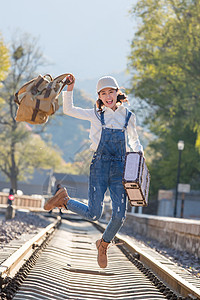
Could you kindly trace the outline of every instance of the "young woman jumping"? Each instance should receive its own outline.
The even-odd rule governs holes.
[[[144,152],[139,140],[136,129],[136,122],[135,115],[130,111],[124,107],[123,102],[128,102],[126,94],[122,93],[115,78],[108,76],[101,77],[97,84],[97,89],[98,99],[93,109],[82,109],[73,105],[73,91],[75,80],[70,74],[68,79],[73,83],[67,87],[67,91],[63,93],[63,110],[64,114],[77,118],[90,121],[91,125],[90,132],[91,148],[94,152],[90,167],[88,205],[82,203],[74,200],[69,197],[65,188],[60,189],[55,196],[49,199],[43,208],[48,211],[56,207],[65,207],[91,221],[96,221],[101,217],[102,213],[104,196],[108,187],[112,203],[112,216],[102,236],[102,238],[96,241],[96,246],[98,250],[98,255],[97,260],[100,267],[104,269],[107,265],[107,249],[109,244],[115,236],[123,224],[125,219],[127,204],[125,191],[122,182],[126,151]]]

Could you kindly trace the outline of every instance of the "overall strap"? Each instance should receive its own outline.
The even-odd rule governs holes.
[[[99,120],[100,122],[101,120],[101,118],[97,111],[96,106],[96,104],[94,104],[94,111],[96,116]]]
[[[129,120],[132,114],[133,113],[126,108],[126,117],[124,127],[124,129],[126,129],[128,125]]]
[[[101,111],[100,116],[98,113],[96,109],[96,105],[94,105],[94,111],[96,116],[99,120],[101,123],[103,127],[105,127],[104,112],[105,111]]]
[[[100,118],[101,116],[101,121],[102,127],[105,127],[104,112],[105,111],[101,112]]]

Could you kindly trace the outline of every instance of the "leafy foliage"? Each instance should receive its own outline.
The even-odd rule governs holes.
[[[6,78],[10,65],[10,59],[9,52],[0,34],[0,87],[2,86],[1,81],[2,81]]]
[[[199,83],[200,77],[200,27],[199,23],[200,7],[200,2],[193,0],[140,0],[130,13],[138,17],[141,21],[137,32],[131,44],[131,52],[129,58],[129,69],[132,73],[132,84],[130,92],[141,99],[150,106],[150,113],[144,122],[149,125],[151,132],[155,134],[156,138],[149,146],[148,152],[151,152],[151,158],[150,167],[152,178],[152,189],[154,194],[160,188],[174,188],[176,183],[176,177],[178,158],[177,142],[180,140],[185,140],[185,149],[183,150],[181,170],[181,181],[185,183],[191,183],[193,188],[199,187],[200,167],[199,163],[200,141],[200,87]]]

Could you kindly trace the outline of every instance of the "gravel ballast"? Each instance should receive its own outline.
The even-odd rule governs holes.
[[[1,248],[6,244],[8,244],[11,240],[15,239],[19,239],[22,234],[37,234],[41,228],[43,228],[49,225],[50,221],[41,215],[35,214],[30,212],[16,211],[15,217],[12,219],[5,221],[5,218],[0,221],[0,242]]]
[[[132,232],[132,229],[128,228],[125,225],[120,231],[120,232],[129,236],[129,237],[133,237],[133,238],[156,251],[170,260],[174,263],[190,272],[193,275],[198,278],[200,278],[200,259],[189,253],[185,251],[181,251],[174,249],[173,249],[166,247],[157,241],[155,240],[150,240],[150,239],[140,235]]]
[[[17,211],[16,212],[15,218],[5,221],[4,219],[0,221],[0,249],[11,241],[15,239],[19,239],[22,234],[36,234],[43,228],[47,226],[51,223],[50,220],[41,215],[29,212]],[[138,235],[133,233],[131,229],[124,227],[119,231],[122,233],[134,238],[141,243],[143,243],[169,259],[179,266],[180,266],[189,271],[193,275],[200,278],[200,259],[189,253],[185,251],[180,251],[163,246],[162,244],[155,240],[151,240],[143,236]]]

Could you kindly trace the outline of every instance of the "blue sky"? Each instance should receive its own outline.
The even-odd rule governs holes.
[[[5,42],[8,43],[15,32],[17,31],[29,33],[34,37],[38,38],[38,45],[47,59],[51,64],[46,72],[56,75],[67,72],[72,72],[80,80],[103,76],[104,74],[118,73],[125,70],[127,66],[127,56],[130,52],[130,44],[135,32],[137,24],[133,17],[128,14],[129,9],[138,1],[134,0],[76,0],[36,0],[32,1],[22,0],[1,1],[0,33],[1,32]]]

